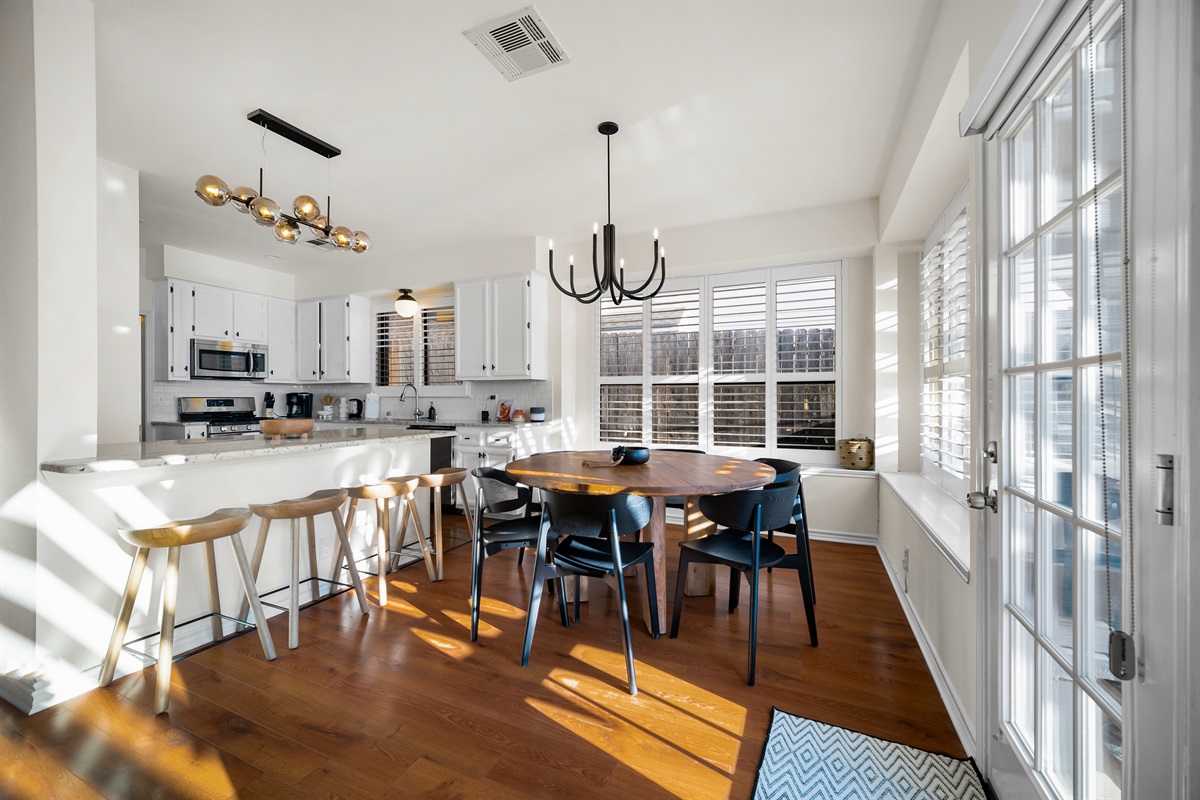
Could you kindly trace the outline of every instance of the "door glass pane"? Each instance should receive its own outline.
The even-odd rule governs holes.
[[[1084,628],[1083,649],[1087,656],[1081,665],[1081,671],[1119,704],[1121,700],[1122,685],[1111,672],[1108,665],[1109,607],[1111,601],[1111,616],[1114,627],[1119,628],[1122,623],[1122,547],[1120,542],[1110,539],[1106,557],[1104,536],[1088,532],[1084,538],[1085,556],[1088,574],[1081,606],[1084,611],[1080,621]]]
[[[1080,516],[1101,524],[1107,509],[1109,526],[1115,530],[1121,530],[1121,437],[1120,433],[1123,383],[1121,364],[1109,364],[1104,366],[1104,386],[1103,409],[1105,431],[1101,439],[1100,371],[1098,365],[1081,369],[1081,435],[1080,482],[1082,497]],[[1107,469],[1107,482],[1103,475]]]
[[[1034,127],[1031,118],[1013,138],[1011,144],[1011,172],[1009,188],[1010,203],[1011,237],[1010,244],[1015,244],[1026,238],[1033,231],[1035,170],[1034,159]]]
[[[1042,770],[1060,797],[1066,798],[1074,797],[1073,788],[1074,716],[1073,710],[1074,684],[1071,678],[1047,652],[1039,648],[1040,670],[1040,707],[1042,715],[1042,734],[1039,740],[1041,747]]]
[[[1072,374],[1070,370],[1055,370],[1041,373],[1040,444],[1042,470],[1039,496],[1044,499],[1071,509],[1072,503],[1073,455],[1073,407]]]
[[[1011,594],[1009,601],[1015,608],[1019,609],[1032,624],[1034,609],[1034,572],[1035,568],[1034,555],[1034,507],[1022,499],[1010,496],[1010,521],[1009,566]]]
[[[1103,351],[1107,354],[1115,353],[1123,348],[1123,290],[1121,265],[1123,244],[1122,233],[1123,193],[1120,186],[1102,197],[1098,206],[1090,203],[1081,208],[1080,217],[1084,233],[1080,261],[1084,265],[1083,284],[1082,331],[1081,354],[1096,355],[1100,346],[1097,316],[1097,281],[1099,281],[1099,310],[1102,315],[1103,329]],[[1099,222],[1099,270],[1097,264],[1096,239],[1093,235]]]
[[[1121,107],[1120,103],[1122,78],[1121,39],[1122,21],[1118,21],[1096,41],[1095,84],[1093,89],[1095,105],[1095,179],[1102,181],[1121,167]],[[1085,144],[1085,157],[1081,161],[1083,186],[1090,189],[1094,185],[1090,143],[1091,139],[1090,125],[1083,125],[1083,133]],[[1090,65],[1086,46],[1083,50],[1084,81],[1090,81],[1091,63]]]
[[[1034,360],[1034,328],[1036,287],[1034,250],[1030,246],[1013,257],[1012,264],[1013,284],[1012,291],[1011,346],[1012,350],[1011,357],[1013,366],[1031,365]]]
[[[1075,585],[1074,536],[1073,527],[1068,521],[1057,515],[1047,511],[1040,511],[1040,531],[1042,547],[1042,561],[1045,581],[1042,587],[1042,613],[1039,628],[1043,637],[1054,645],[1069,661],[1073,645],[1073,600]]]
[[[776,417],[777,437],[776,446],[780,448],[801,449],[834,450],[836,446],[835,408],[836,386],[833,381],[804,383],[778,383],[776,390]]]
[[[1067,77],[1043,102],[1042,183],[1042,208],[1041,221],[1046,222],[1067,207],[1074,198],[1073,178],[1075,170],[1074,147],[1075,129],[1073,123],[1073,84],[1069,73]]]
[[[1035,672],[1034,657],[1035,649],[1033,637],[1019,621],[1010,616],[1008,625],[1010,641],[1009,656],[1009,697],[1010,719],[1026,749],[1032,751],[1034,746],[1035,702],[1034,680]]]
[[[1079,694],[1083,713],[1084,748],[1083,757],[1083,797],[1099,800],[1118,800],[1122,795],[1121,789],[1123,753],[1123,737],[1120,724],[1105,712],[1084,693],[1080,690]]]
[[[1013,413],[1011,424],[1011,462],[1013,466],[1013,484],[1032,495],[1035,491],[1035,468],[1036,464],[1035,435],[1035,405],[1034,376],[1030,374],[1020,374],[1012,377],[1012,392],[1011,401]]]
[[[1073,260],[1074,245],[1072,224],[1069,219],[1047,234],[1043,235],[1041,244],[1044,264],[1041,324],[1041,362],[1069,360],[1073,356],[1074,292],[1075,271]]]

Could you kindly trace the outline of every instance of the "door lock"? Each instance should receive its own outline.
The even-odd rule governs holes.
[[[984,492],[969,492],[966,497],[967,504],[970,509],[977,510],[981,510],[985,508],[990,508],[994,514],[998,512],[998,503],[996,489],[989,488]]]
[[[982,451],[982,455],[986,458],[993,464],[997,464],[998,454],[997,442],[993,441],[989,441],[986,446]]]

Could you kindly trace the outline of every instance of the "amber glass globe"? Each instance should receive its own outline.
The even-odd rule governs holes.
[[[214,207],[223,205],[229,200],[230,190],[227,184],[217,176],[211,175],[203,175],[195,182],[195,194],[207,204]]]
[[[347,249],[351,247],[354,241],[354,233],[347,226],[337,226],[330,232],[330,239],[333,245],[339,249]]]
[[[241,200],[241,203],[235,203],[234,206],[238,211],[245,214],[249,212],[249,204],[253,199],[259,197],[258,192],[249,186],[239,185],[232,190],[231,197]]]
[[[293,202],[293,210],[297,218],[309,222],[313,221],[320,213],[320,209],[318,203],[313,197],[306,195],[300,195],[295,198]]]
[[[328,219],[323,213],[311,220],[312,225],[317,227],[311,229],[312,237],[319,240],[324,240],[328,239],[328,235],[325,230],[329,225]]]
[[[258,197],[250,202],[250,212],[253,219],[259,224],[265,226],[272,226],[281,220],[281,212],[277,203],[270,199],[265,197]]]
[[[286,219],[282,219],[274,225],[274,235],[279,241],[290,244],[294,244],[300,240],[300,227],[298,223]]]
[[[354,241],[350,248],[356,253],[365,253],[371,248],[372,244],[370,237],[364,231],[354,231]]]

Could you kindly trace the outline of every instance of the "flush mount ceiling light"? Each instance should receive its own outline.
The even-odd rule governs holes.
[[[397,290],[401,293],[394,303],[395,310],[398,315],[405,318],[412,318],[419,310],[419,305],[415,298],[411,295],[411,289],[401,289]]]
[[[615,227],[611,222],[611,136],[619,130],[616,122],[606,121],[598,125],[598,131],[605,136],[606,146],[608,223],[603,226],[602,257],[602,268],[597,257],[597,241],[600,231],[598,222],[593,225],[592,250],[593,274],[597,286],[587,291],[577,291],[575,285],[573,255],[569,260],[569,289],[561,285],[554,272],[553,239],[549,243],[549,262],[551,278],[559,291],[585,304],[595,303],[607,291],[614,303],[619,305],[626,298],[641,301],[654,297],[661,289],[665,280],[665,248],[659,247],[658,230],[654,229],[653,260],[651,274],[641,285],[631,289],[625,286],[624,269],[624,259],[616,260],[616,238]],[[657,275],[659,280],[652,291],[646,291]]]
[[[202,175],[195,183],[195,194],[209,206],[221,206],[231,201],[238,211],[249,214],[256,223],[273,228],[276,239],[292,245],[301,240],[301,225],[311,230],[310,243],[319,246],[330,245],[338,250],[365,254],[372,246],[371,238],[363,231],[355,231],[345,226],[334,226],[330,220],[330,200],[328,196],[324,213],[315,199],[308,195],[299,195],[293,200],[290,214],[282,210],[276,202],[263,195],[263,168],[260,169],[258,190],[242,185],[230,189],[225,181],[215,175]],[[328,159],[341,154],[340,150],[275,116],[259,109],[246,116],[250,121],[263,129],[280,135]]]

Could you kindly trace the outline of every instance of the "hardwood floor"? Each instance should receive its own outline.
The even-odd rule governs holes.
[[[717,596],[687,598],[679,638],[653,640],[639,623],[632,625],[640,694],[629,697],[613,591],[594,584],[579,625],[562,629],[553,597],[543,603],[529,668],[518,666],[532,561],[518,569],[515,551],[487,560],[480,641],[468,643],[469,550],[463,546],[447,556],[445,582],[431,584],[421,562],[389,575],[389,609],[363,618],[349,592],[303,611],[298,650],[286,649],[286,616],[271,620],[279,658],[266,663],[255,635],[245,635],[183,659],[174,666],[169,714],[153,715],[154,667],[27,718],[0,701],[0,797],[223,798],[526,798],[530,797],[745,798],[751,794],[772,707],[910,745],[961,756],[963,751],[874,548],[813,542],[820,647],[809,647],[797,577],[791,570],[763,575],[757,686],[745,685],[748,591],[735,615],[726,616],[728,581],[719,573]],[[669,587],[674,587],[679,528],[670,527]],[[641,603],[634,581],[630,604]],[[374,578],[366,591],[375,600]]]

